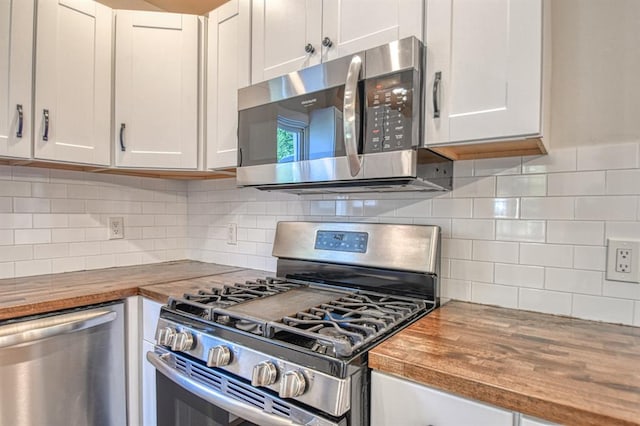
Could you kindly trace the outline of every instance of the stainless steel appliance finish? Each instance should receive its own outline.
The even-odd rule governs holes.
[[[3,391],[0,395],[0,425],[36,425],[59,426],[77,425],[118,426],[126,424],[126,404],[124,338],[124,311],[122,302],[94,308],[24,319],[8,321],[0,326],[0,381]]]
[[[317,233],[326,227],[326,223],[308,222],[279,222],[273,247],[273,255],[280,258],[322,261],[334,263],[363,266],[375,264],[380,268],[437,274],[439,265],[438,252],[437,248],[440,240],[440,228],[432,226],[359,223],[336,223],[332,225],[332,230],[347,232],[365,232],[369,233],[366,252],[348,252],[327,250],[317,247],[314,243]]]
[[[368,382],[367,351],[379,342],[434,309],[438,302],[439,227],[421,225],[300,222],[282,222],[277,225],[273,254],[278,257],[277,278],[260,279],[197,292],[170,299],[168,305],[162,308],[156,331],[157,347],[146,356],[157,369],[159,403],[158,419],[172,425],[168,419],[184,417],[166,407],[197,405],[193,412],[212,411],[208,407],[214,406],[223,411],[217,423],[227,424],[230,414],[257,424],[309,424],[351,426],[368,425]],[[167,394],[183,394],[174,403]]]
[[[422,93],[423,47],[420,41],[412,37],[282,76],[239,91],[239,165],[236,176],[237,184],[265,190],[281,190],[295,193],[316,192],[335,192],[446,191],[452,187],[452,161],[426,149],[422,129],[423,104]]]

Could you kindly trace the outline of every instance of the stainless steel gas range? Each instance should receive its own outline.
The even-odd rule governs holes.
[[[367,364],[367,352],[378,343],[434,309],[438,304],[439,228],[435,226],[355,223],[279,222],[272,252],[278,259],[276,276],[217,289],[206,289],[171,300],[162,308],[156,331],[157,346],[146,357],[156,367],[158,426],[213,425],[328,425],[353,426],[369,424],[369,370]]]

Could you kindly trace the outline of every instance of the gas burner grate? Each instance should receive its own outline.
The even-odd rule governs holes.
[[[268,277],[265,279],[258,279],[254,281],[247,281],[244,283],[237,283],[233,285],[225,285],[221,288],[213,288],[209,290],[200,290],[195,294],[185,293],[182,298],[171,298],[168,305],[171,310],[192,315],[205,320],[214,321],[216,314],[216,310],[222,310],[243,303],[257,299],[275,295],[301,286],[299,284],[295,284],[279,278]]]
[[[383,295],[369,294],[363,292],[348,295],[331,302],[322,304],[291,316],[284,317],[281,321],[269,324],[271,328],[271,334],[277,337],[278,331],[285,331],[290,335],[298,335],[311,339],[311,349],[319,353],[337,356],[349,356],[362,347],[385,334],[389,330],[418,313],[426,309],[425,302]]]

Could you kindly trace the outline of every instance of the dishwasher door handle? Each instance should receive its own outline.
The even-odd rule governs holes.
[[[0,327],[0,348],[15,346],[57,336],[91,328],[113,321],[117,318],[117,312],[108,309],[86,312],[78,312],[48,317]]]

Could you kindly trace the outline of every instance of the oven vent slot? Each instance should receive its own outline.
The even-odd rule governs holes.
[[[274,413],[275,413],[288,417],[290,416],[290,408],[276,401],[273,401],[273,406],[272,406]]]

